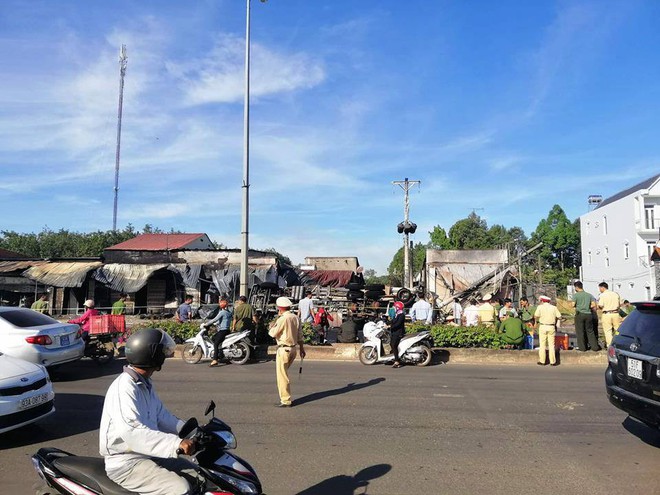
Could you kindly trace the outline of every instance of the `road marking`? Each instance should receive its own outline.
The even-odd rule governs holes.
[[[577,407],[581,407],[585,405],[584,404],[570,401],[572,402],[560,403],[556,403],[556,406],[561,409],[566,410],[573,410]]]
[[[446,394],[436,393],[432,395],[435,397],[448,398],[462,398],[465,396],[461,394]]]

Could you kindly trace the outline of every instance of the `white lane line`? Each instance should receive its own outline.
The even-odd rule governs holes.
[[[432,395],[435,397],[448,398],[462,398],[465,396],[461,394],[448,394],[436,393]]]

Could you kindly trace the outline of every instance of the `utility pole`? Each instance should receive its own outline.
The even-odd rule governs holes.
[[[114,195],[113,222],[113,231],[116,231],[118,201],[119,179],[120,152],[121,138],[121,129],[122,121],[123,103],[124,81],[127,65],[126,45],[122,44],[120,51],[119,63],[120,67],[120,85],[118,111],[117,135],[116,150],[115,176]]]
[[[404,233],[404,277],[403,282],[405,287],[411,289],[413,284],[412,279],[412,274],[410,254],[410,250],[409,233],[415,233],[417,225],[409,221],[409,191],[412,186],[421,184],[421,181],[415,180],[410,180],[406,177],[404,181],[393,181],[392,184],[400,186],[404,192],[404,221],[397,226],[399,233]]]

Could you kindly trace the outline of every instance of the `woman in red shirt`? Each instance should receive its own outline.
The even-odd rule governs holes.
[[[68,321],[68,323],[78,324],[81,325],[82,333],[82,337],[85,342],[87,342],[89,338],[89,331],[91,324],[91,316],[96,316],[100,313],[94,308],[94,300],[88,298],[84,304],[86,311],[79,317]]]
[[[323,344],[326,340],[326,333],[329,328],[329,321],[333,321],[333,317],[326,311],[324,307],[320,306],[314,316],[314,325],[316,329],[318,337],[318,343],[319,345]]]

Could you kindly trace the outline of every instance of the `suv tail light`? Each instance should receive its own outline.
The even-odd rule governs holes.
[[[52,339],[47,335],[38,335],[36,336],[32,336],[25,339],[27,343],[31,344],[40,345],[48,345],[52,344]]]
[[[608,348],[608,360],[611,364],[616,365],[618,364],[618,359],[616,353],[615,347],[611,345]]]

